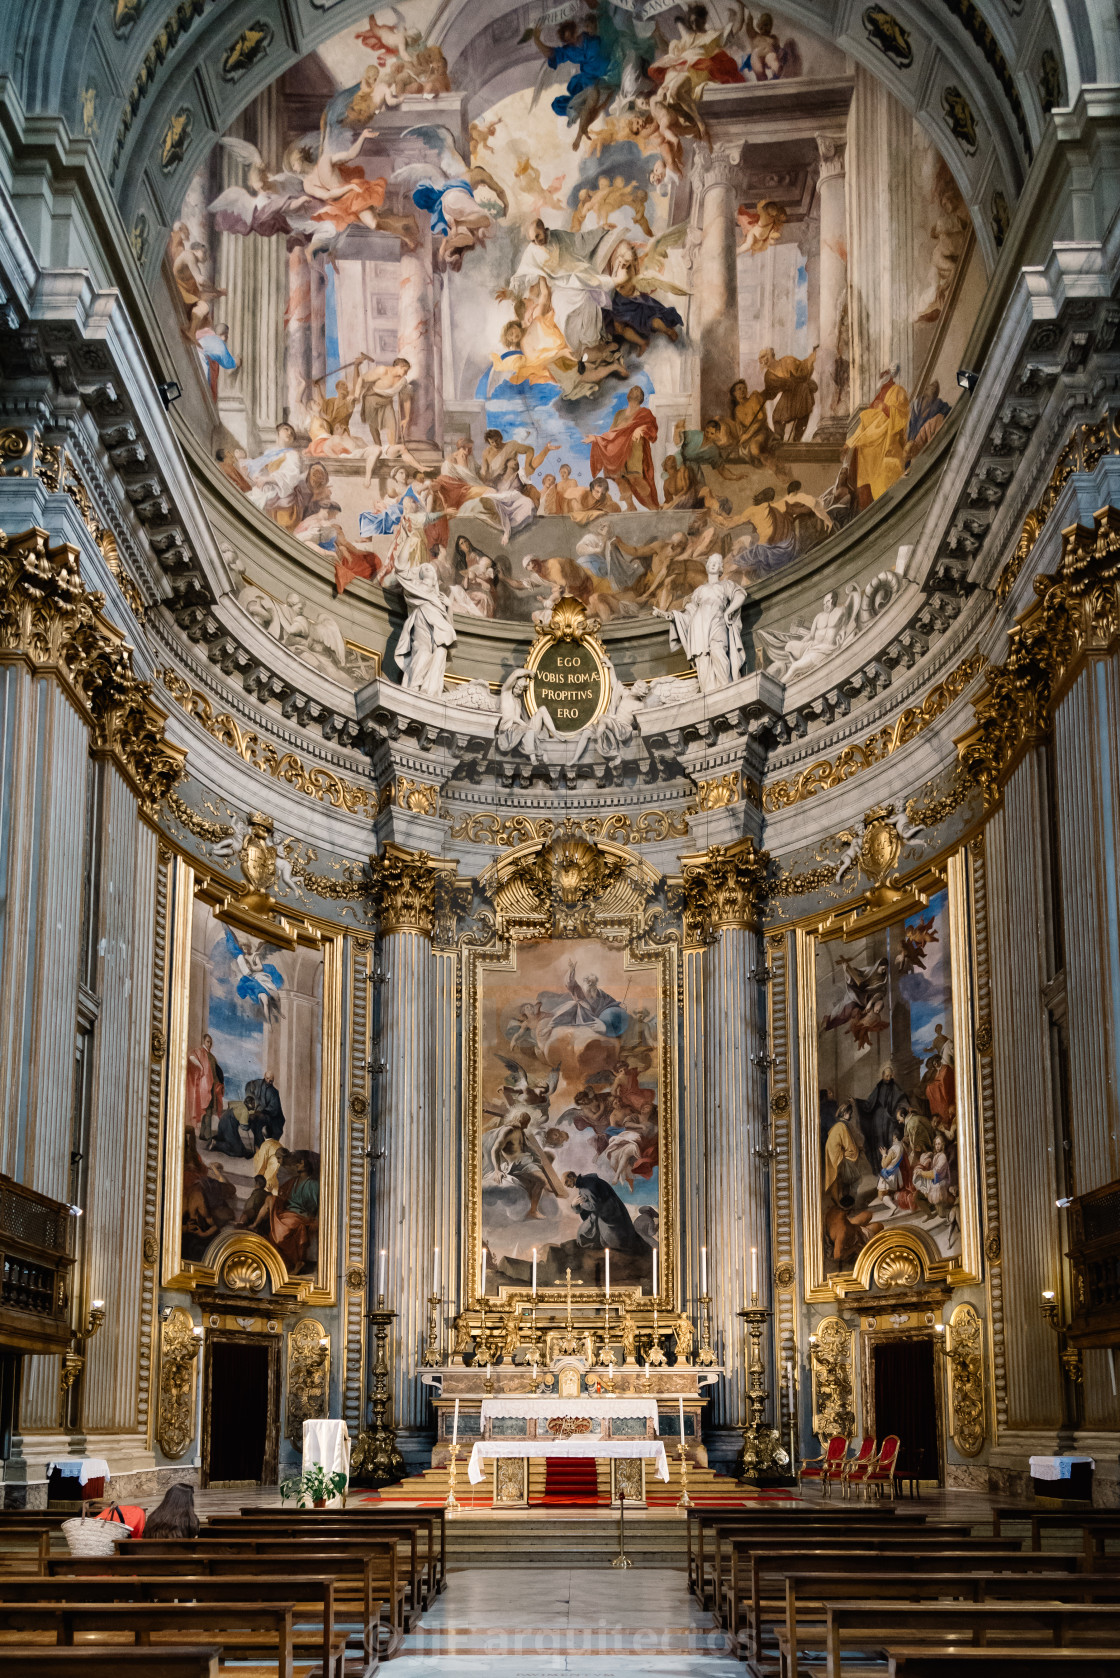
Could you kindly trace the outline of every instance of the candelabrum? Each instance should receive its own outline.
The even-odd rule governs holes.
[[[359,1461],[361,1478],[375,1484],[389,1484],[404,1477],[405,1464],[397,1446],[395,1430],[386,1418],[391,1406],[388,1343],[391,1326],[397,1315],[395,1311],[386,1308],[383,1294],[378,1298],[378,1308],[366,1314],[376,1339],[370,1398],[371,1424],[369,1431],[359,1436],[354,1455]]]
[[[780,1474],[789,1464],[788,1454],[782,1446],[778,1430],[764,1424],[763,1419],[769,1397],[763,1352],[763,1342],[767,1324],[773,1313],[769,1308],[759,1306],[757,1293],[752,1293],[750,1307],[739,1310],[738,1315],[745,1320],[747,1340],[746,1418],[742,1431],[743,1443],[737,1465],[738,1478],[744,1479]]]
[[[661,1344],[661,1333],[658,1320],[658,1309],[655,1305],[653,1312],[653,1327],[651,1341],[646,1353],[646,1364],[658,1366],[667,1363],[666,1355]]]
[[[457,1440],[452,1444],[449,1465],[449,1490],[444,1506],[446,1513],[452,1514],[458,1511],[461,1506],[455,1494],[457,1471],[457,1463],[460,1449]]]
[[[676,1504],[677,1508],[686,1511],[693,1506],[688,1494],[688,1459],[685,1444],[684,1435],[682,1430],[678,1448],[680,1462],[681,1484],[681,1495]]]
[[[442,1359],[440,1348],[439,1309],[442,1297],[436,1292],[428,1297],[428,1318],[426,1342],[422,1358],[423,1366],[434,1367],[441,1365]]]
[[[105,1320],[105,1308],[103,1300],[96,1300],[91,1303],[84,1328],[73,1331],[69,1348],[63,1356],[59,1384],[60,1412],[60,1428],[66,1428],[70,1392],[85,1366],[85,1344],[98,1333]]]
[[[708,1367],[715,1365],[717,1358],[711,1346],[711,1321],[710,1317],[711,1297],[707,1293],[700,1295],[700,1329],[699,1338],[700,1342],[696,1360],[697,1366]]]
[[[1058,1298],[1053,1290],[1045,1290],[1042,1296],[1041,1310],[1044,1318],[1058,1336],[1059,1360],[1066,1378],[1075,1388],[1083,1383],[1083,1366],[1081,1348],[1069,1344]]]

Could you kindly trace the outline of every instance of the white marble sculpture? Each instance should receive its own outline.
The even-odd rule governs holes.
[[[458,641],[453,627],[449,598],[440,590],[436,568],[432,563],[424,563],[413,570],[395,571],[385,579],[384,588],[399,587],[410,609],[395,650],[395,658],[402,671],[402,686],[432,696],[442,696],[448,649]]]
[[[894,599],[905,580],[897,571],[883,571],[863,586],[853,583],[847,585],[842,603],[834,590],[825,595],[821,608],[808,625],[796,621],[788,630],[759,630],[758,635],[769,660],[769,672],[786,685],[810,672],[851,641]]]
[[[612,669],[611,698],[607,709],[594,725],[595,741],[598,751],[607,762],[618,762],[638,734],[637,716],[645,707],[650,689],[649,681],[637,680],[628,689],[616,679]]]
[[[511,673],[503,683],[499,697],[499,721],[496,733],[496,744],[499,752],[505,754],[521,751],[534,763],[542,761],[541,736],[546,735],[555,740],[559,737],[552,716],[542,706],[531,716],[526,716],[522,699],[532,680],[532,673],[523,667]]]
[[[480,678],[471,678],[463,684],[456,686],[448,696],[452,704],[459,708],[491,713],[500,709],[498,696],[492,692],[488,683]]]
[[[362,669],[356,654],[348,652],[340,624],[333,615],[309,605],[299,593],[290,590],[282,603],[252,583],[239,590],[238,600],[247,613],[262,628],[296,656],[322,673],[353,685],[356,680],[368,679],[373,667]]]
[[[739,616],[747,597],[741,585],[722,578],[723,562],[721,556],[712,554],[705,563],[707,581],[696,588],[683,608],[670,611],[655,608],[653,614],[670,622],[670,649],[680,647],[693,660],[701,693],[713,692],[739,679],[745,671],[746,656],[740,631]]]

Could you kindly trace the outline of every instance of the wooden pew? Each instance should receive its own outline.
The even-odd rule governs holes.
[[[375,1671],[379,1657],[389,1658],[397,1652],[403,1639],[399,1616],[394,1619],[381,1558],[358,1554],[327,1557],[319,1553],[308,1554],[291,1547],[281,1555],[256,1556],[220,1554],[145,1554],[144,1541],[136,1541],[133,1554],[108,1558],[54,1558],[49,1565],[50,1578],[178,1578],[186,1582],[196,1578],[226,1579],[251,1573],[253,1577],[278,1579],[290,1582],[306,1577],[330,1577],[335,1583],[335,1627],[351,1619],[360,1627],[365,1674]],[[403,1583],[395,1585],[398,1608],[403,1604]]]
[[[711,1527],[731,1525],[740,1522],[752,1526],[768,1521],[828,1519],[849,1515],[863,1522],[874,1521],[877,1516],[893,1521],[899,1514],[898,1505],[892,1503],[880,1507],[816,1505],[799,1504],[771,1506],[768,1511],[746,1508],[742,1504],[720,1508],[692,1508],[687,1511],[686,1526],[686,1543],[689,1589],[699,1596],[705,1565],[705,1534]],[[919,1512],[911,1516],[907,1510],[908,1521],[916,1525],[926,1522],[925,1512]]]
[[[186,1601],[202,1604],[241,1603],[281,1603],[294,1600],[292,1639],[293,1658],[312,1650],[317,1651],[327,1678],[343,1658],[347,1636],[335,1629],[335,1579],[302,1575],[297,1579],[236,1574],[223,1577],[141,1577],[121,1574],[115,1577],[76,1577],[0,1579],[0,1605],[42,1602],[60,1603],[160,1603]]]
[[[180,1644],[195,1640],[189,1634],[197,1630],[208,1647],[218,1635],[225,1657],[261,1656],[269,1663],[276,1661],[277,1678],[293,1678],[292,1616],[295,1607],[290,1598],[282,1603],[261,1604],[256,1602],[204,1604],[170,1603],[76,1603],[70,1602],[0,1603],[0,1666],[7,1664],[8,1646],[2,1634],[12,1632],[53,1632],[58,1647],[72,1648],[76,1634],[97,1632],[113,1634],[132,1632],[136,1645],[149,1644],[153,1633],[168,1632],[179,1634]],[[276,1640],[265,1643],[236,1635],[263,1630]]]
[[[279,1511],[259,1515],[214,1517],[205,1523],[198,1535],[224,1538],[244,1534],[263,1537],[286,1536],[296,1543],[314,1543],[326,1539],[354,1540],[366,1536],[394,1538],[409,1545],[408,1567],[409,1600],[418,1609],[423,1609],[438,1593],[438,1556],[434,1517],[425,1513],[412,1516],[405,1514],[392,1519],[367,1520],[364,1516],[332,1512]]]
[[[1079,1678],[1117,1678],[1120,1673],[1120,1655],[1109,1649],[1040,1649],[996,1650],[958,1649],[933,1652],[927,1648],[892,1647],[888,1648],[888,1678],[944,1678],[950,1678],[1060,1678],[1067,1672]]]
[[[1040,1550],[1044,1531],[1081,1531],[1084,1552],[1089,1556],[1105,1555],[1108,1539],[1120,1540],[1120,1510],[1040,1510],[1032,1506],[997,1505],[992,1510],[993,1535],[1000,1536],[1005,1525],[1014,1522],[1029,1522],[1031,1529],[1031,1549]]]
[[[444,1508],[410,1508],[406,1505],[383,1508],[362,1505],[352,1506],[345,1511],[329,1510],[287,1510],[265,1507],[244,1506],[240,1511],[241,1517],[271,1519],[293,1515],[313,1526],[328,1526],[340,1520],[345,1523],[356,1522],[372,1526],[384,1524],[391,1525],[416,1520],[423,1524],[428,1533],[429,1554],[435,1552],[435,1590],[441,1593],[446,1587],[446,1512]],[[433,1538],[438,1528],[438,1546],[433,1546]]]
[[[829,1513],[819,1518],[816,1513],[705,1520],[699,1523],[697,1532],[695,1593],[705,1607],[718,1608],[719,1580],[724,1570],[723,1545],[733,1537],[780,1538],[788,1534],[795,1538],[815,1532],[834,1537],[858,1537],[865,1533],[924,1532],[927,1528],[924,1513],[913,1521],[895,1514],[885,1522],[876,1521],[877,1510],[871,1509],[852,1520],[846,1518],[847,1512]],[[937,1528],[948,1536],[967,1536],[971,1529],[967,1522]],[[705,1552],[705,1534],[711,1539],[711,1560]]]
[[[53,1535],[59,1529],[52,1524],[42,1521],[21,1521],[8,1528],[0,1528],[0,1576],[9,1576],[14,1573],[41,1575],[51,1554]]]
[[[4,1651],[12,1663],[10,1670],[25,1678],[219,1678],[220,1645],[175,1646],[161,1645],[157,1648],[109,1647],[54,1648],[39,1646],[13,1646]]]
[[[1032,1569],[1013,1572],[943,1572],[944,1559],[930,1557],[928,1570],[912,1560],[906,1572],[874,1573],[874,1591],[879,1600],[914,1601],[943,1598],[975,1602],[1019,1599],[1075,1602],[1120,1601],[1120,1574],[1091,1575],[1068,1568],[1062,1571]],[[865,1599],[870,1585],[866,1571],[854,1572],[849,1568],[842,1571],[785,1573],[784,1625],[776,1615],[778,1642],[783,1678],[797,1678],[799,1646],[815,1650],[823,1646],[825,1603]],[[763,1609],[763,1634],[768,1618]]]
[[[1050,1569],[1054,1556],[1039,1557],[1013,1549],[1013,1541],[969,1540],[967,1549],[920,1542],[909,1545],[868,1539],[859,1544],[845,1543],[780,1541],[776,1544],[732,1547],[732,1577],[728,1590],[730,1613],[726,1626],[736,1647],[742,1647],[744,1628],[749,1632],[751,1657],[760,1659],[764,1577],[776,1580],[778,1597],[784,1599],[784,1577],[787,1572],[852,1571],[882,1569],[889,1572],[922,1572],[932,1570],[1029,1572],[1079,1570],[1079,1558],[1071,1555],[1063,1566]]]
[[[862,1647],[883,1651],[886,1644],[910,1637],[923,1642],[967,1635],[974,1644],[1014,1642],[1016,1655],[1038,1645],[1041,1637],[1048,1637],[1053,1647],[1065,1649],[1077,1633],[1094,1648],[1116,1647],[1120,1632],[1120,1604],[1071,1604],[1028,1601],[971,1603],[947,1602],[905,1604],[868,1600],[826,1604],[826,1678],[842,1678],[841,1653],[843,1641],[859,1639]],[[1034,1641],[1022,1641],[1031,1633]]]

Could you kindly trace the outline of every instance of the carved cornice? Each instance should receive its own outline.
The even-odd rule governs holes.
[[[728,846],[714,845],[705,852],[681,857],[683,914],[686,941],[694,946],[709,943],[725,928],[758,928],[769,889],[768,876],[770,861],[769,853],[756,848],[753,838],[747,836]]]
[[[994,804],[1026,748],[1050,731],[1056,706],[1089,658],[1112,652],[1120,635],[1120,510],[1110,506],[1094,516],[1094,529],[1076,525],[1062,532],[1063,550],[1057,573],[1035,578],[1036,601],[1019,617],[1009,634],[1007,655],[1002,665],[989,667],[985,687],[974,704],[976,725],[956,741],[962,770],[982,790],[986,805]]]
[[[1021,570],[1042,533],[1065,484],[1073,473],[1091,473],[1105,455],[1120,453],[1120,436],[1117,431],[1117,415],[1113,411],[1099,419],[1079,426],[1073,431],[1055,465],[1044,493],[1037,504],[1025,517],[1017,545],[994,585],[995,598],[1001,604],[1006,600]]]
[[[386,842],[382,853],[370,857],[371,898],[382,936],[400,933],[413,933],[432,939],[438,918],[447,915],[447,888],[453,885],[469,890],[468,882],[456,880],[458,862],[434,859],[425,852],[412,852],[392,842]]]
[[[47,531],[35,528],[10,537],[0,531],[0,662],[24,661],[38,674],[51,675],[60,683],[89,726],[91,752],[111,758],[128,781],[145,814],[153,818],[184,772],[187,753],[164,738],[167,715],[154,701],[150,684],[135,675],[132,651],[122,632],[103,615],[104,596],[85,587],[80,574],[78,549],[64,545],[50,547]]]

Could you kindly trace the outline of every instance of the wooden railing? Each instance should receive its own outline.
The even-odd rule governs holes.
[[[1079,1347],[1120,1345],[1120,1180],[1073,1199],[1069,1209],[1070,1247],[1069,1251],[1072,1273],[1072,1315],[1067,1338]]]
[[[64,1353],[69,1342],[69,1271],[73,1261],[69,1252],[71,1216],[67,1205],[38,1193],[0,1173],[0,1346],[27,1353]]]

